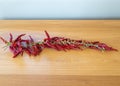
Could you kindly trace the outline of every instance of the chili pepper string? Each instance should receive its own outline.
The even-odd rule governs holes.
[[[14,55],[13,58],[17,57],[19,55],[23,55],[24,52],[26,52],[29,56],[34,55],[32,56],[36,56],[40,54],[44,48],[50,48],[55,49],[59,51],[64,50],[64,51],[74,49],[83,49],[83,47],[90,48],[90,49],[94,49],[102,51],[118,51],[118,50],[108,46],[108,45],[104,43],[100,43],[99,41],[91,42],[83,40],[74,40],[69,38],[59,37],[51,37],[47,31],[45,31],[46,37],[43,41],[35,42],[33,38],[30,36],[29,35],[29,39],[23,39],[22,37],[26,35],[27,34],[22,34],[18,36],[15,40],[13,40],[13,36],[10,32],[10,37],[9,41],[8,41],[1,37],[0,38],[9,48]]]

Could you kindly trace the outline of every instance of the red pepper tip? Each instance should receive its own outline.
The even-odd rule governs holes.
[[[50,37],[49,33],[45,30],[45,33],[48,39],[50,39]]]

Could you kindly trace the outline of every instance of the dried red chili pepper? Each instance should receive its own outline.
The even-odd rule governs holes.
[[[0,37],[0,38],[5,44],[9,42],[4,39],[5,38]]]

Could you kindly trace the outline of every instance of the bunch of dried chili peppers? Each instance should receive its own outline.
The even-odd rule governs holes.
[[[13,36],[14,35],[10,34],[10,40],[8,41],[1,37],[0,38],[5,44],[8,44],[6,45],[10,47],[9,48],[14,55],[13,58],[17,57],[19,55],[23,55],[24,51],[25,52],[29,55],[31,56],[31,55],[35,56],[39,55],[41,51],[45,48],[50,48],[55,49],[59,51],[64,50],[64,51],[72,49],[82,49],[82,47],[85,47],[98,50],[103,51],[117,51],[117,49],[115,49],[111,47],[110,47],[104,43],[100,43],[99,41],[91,42],[83,40],[73,40],[69,38],[59,37],[50,37],[50,36],[46,30],[45,33],[47,37],[47,39],[46,37],[43,41],[35,42],[31,36],[29,36],[29,39],[23,39],[22,37],[26,35],[24,34],[22,34],[18,36],[15,40],[13,40]]]

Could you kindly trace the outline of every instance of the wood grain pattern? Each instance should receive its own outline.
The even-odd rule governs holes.
[[[63,86],[61,85],[70,86],[74,85],[78,86],[83,85],[78,82],[82,80],[80,79],[84,77],[87,81],[93,83],[84,86],[91,86],[89,85],[95,86],[95,85],[99,86],[98,84],[101,82],[105,82],[107,86],[113,86],[109,83],[113,83],[113,85],[114,86],[118,86],[120,79],[118,76],[120,76],[120,52],[101,52],[93,50],[88,49],[82,50],[84,51],[78,50],[71,50],[67,52],[60,51],[60,52],[50,49],[45,49],[39,56],[35,57],[30,57],[27,55],[25,53],[23,57],[19,56],[18,58],[13,59],[11,54],[8,49],[5,52],[2,48],[3,44],[0,40],[0,73],[1,74],[0,82],[3,85],[7,78],[9,84],[13,82],[9,81],[12,77],[11,78],[8,76],[12,75],[15,80],[14,84],[20,84],[16,86],[20,86],[22,81],[21,79],[25,78],[26,76],[30,78],[31,79],[27,81],[29,81],[33,80],[33,82],[37,81],[38,82],[33,84],[39,85],[39,80],[38,80],[39,78],[42,83],[41,79],[43,80],[42,86],[43,86],[43,84],[48,85],[45,83],[46,81],[49,85],[51,82],[54,83],[50,86]],[[24,33],[32,35],[32,36],[37,39],[34,40],[41,40],[45,37],[44,32],[44,30],[47,30],[51,35],[52,36],[62,36],[75,39],[82,39],[91,41],[95,41],[98,40],[116,48],[120,51],[120,20],[0,20],[0,36],[7,38],[5,39],[9,39],[9,32],[13,33],[15,37],[19,34]],[[63,80],[69,83],[64,83],[58,84],[59,80]],[[24,82],[22,85],[26,86]],[[31,86],[33,85],[31,81]],[[115,78],[115,80],[111,80]],[[6,86],[8,86],[7,84],[6,82]],[[16,76],[19,75],[19,77]],[[48,79],[48,81],[45,80]],[[98,81],[95,80],[97,79]],[[15,85],[10,85],[13,86]],[[52,81],[51,80],[52,77]]]
[[[2,75],[4,76],[0,76],[0,85],[3,86],[119,86],[120,84],[120,76],[86,76],[70,75],[33,75],[35,76],[31,75]]]

